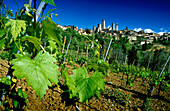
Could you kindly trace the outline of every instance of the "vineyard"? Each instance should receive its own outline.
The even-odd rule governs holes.
[[[128,37],[117,37],[109,35],[106,33],[94,33],[90,35],[81,35],[74,30],[74,26],[65,30],[57,26],[57,24],[51,19],[55,16],[59,15],[52,13],[55,9],[51,9],[45,14],[46,5],[55,5],[53,0],[41,0],[44,5],[36,10],[36,0],[34,0],[34,8],[27,4],[15,13],[15,16],[7,6],[1,4],[0,25],[0,109],[3,110],[51,110],[76,110],[80,111],[89,110],[112,110],[119,111],[130,110],[135,111],[170,110],[170,59],[170,47],[166,45],[163,47],[158,47],[153,44],[149,44],[139,45],[137,41],[133,44],[129,43]],[[156,44],[161,44],[161,42],[156,41]]]

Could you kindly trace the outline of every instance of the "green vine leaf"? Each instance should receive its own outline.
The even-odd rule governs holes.
[[[66,83],[69,89],[69,92],[72,92],[70,94],[70,98],[75,97],[77,95],[77,91],[76,84],[74,80],[71,76],[67,77],[66,75]]]
[[[165,84],[169,87],[170,87],[170,84]]]
[[[7,77],[1,77],[0,80],[0,82],[7,85],[11,85],[12,83],[12,81]]]
[[[69,78],[73,79],[75,83],[76,87],[76,89],[73,87],[72,87],[67,86],[70,88],[68,89],[73,88],[72,91],[77,92],[79,96],[81,102],[83,103],[83,102],[88,100],[90,97],[94,96],[95,93],[98,89],[99,88],[103,90],[104,90],[105,82],[104,84],[105,80],[101,77],[105,77],[104,76],[101,72],[97,72],[97,71],[93,73],[93,76],[92,74],[89,78],[88,73],[86,68],[81,68],[73,70],[73,73],[75,73],[74,75],[70,75]]]
[[[53,39],[49,38],[47,39],[49,40],[47,40],[49,44],[50,45],[45,48],[48,50],[50,50],[51,53],[51,55],[54,50],[55,52],[54,53],[58,52],[57,51],[57,47],[56,43]]]
[[[56,61],[55,58],[50,55],[48,54],[50,53],[43,53],[43,51],[40,51],[34,59],[35,60],[32,60],[27,56],[19,54],[16,54],[17,59],[12,60],[11,63],[12,63],[15,65],[11,68],[16,70],[12,73],[14,73],[14,74],[18,79],[25,78],[27,79],[27,84],[32,86],[32,87],[41,99],[46,92],[46,89],[48,89],[48,84],[49,86],[51,85],[50,81],[55,83],[56,85],[58,82],[58,78],[57,74],[59,74],[59,72],[57,70],[58,66],[55,64],[52,63]]]
[[[35,47],[38,51],[42,48],[39,46],[43,43],[37,38],[32,36],[24,36],[23,38],[22,36],[22,41],[26,41],[27,40],[32,43],[33,43]]]
[[[12,26],[10,28],[10,32],[12,35],[14,39],[15,42],[16,39],[22,31],[21,29],[23,29],[24,32],[26,29],[26,21],[22,20],[12,20],[4,25],[7,27]]]
[[[52,23],[48,20],[48,21],[43,20],[42,23],[45,33],[50,37],[54,39],[59,46],[60,46],[64,45],[60,42],[62,38],[62,37],[60,33],[60,30],[57,29],[56,24]]]
[[[0,32],[0,38],[4,36],[6,34],[5,29],[1,29]]]
[[[43,2],[48,3],[54,6],[56,6],[54,2],[52,1],[54,0],[40,0]]]
[[[103,72],[101,73],[106,74],[108,69],[109,69],[109,64],[104,62],[100,63],[91,63],[87,65],[89,69],[94,69],[96,71]]]
[[[0,49],[3,47],[5,47],[5,43],[6,43],[5,39],[0,39]]]
[[[12,17],[14,17],[14,16],[11,10],[7,10],[6,13],[7,14]]]

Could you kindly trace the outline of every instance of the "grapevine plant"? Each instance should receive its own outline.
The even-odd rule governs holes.
[[[4,52],[8,50],[10,54],[6,56],[12,56],[8,59],[10,62],[12,71],[10,75],[16,77],[18,81],[19,79],[26,78],[28,87],[30,85],[39,97],[40,99],[44,96],[49,85],[50,87],[52,82],[58,85],[59,80],[58,80],[60,73],[58,70],[59,66],[55,63],[58,63],[62,62],[61,58],[64,59],[60,52],[62,45],[63,47],[62,40],[62,35],[61,31],[52,20],[52,17],[47,15],[42,15],[41,21],[42,25],[41,27],[38,22],[37,24],[35,17],[36,13],[35,6],[33,9],[28,5],[24,5],[24,6],[19,13],[16,13],[15,19],[9,19],[6,15],[4,18],[1,14],[1,19],[0,23],[2,24],[0,28],[1,30],[0,37],[1,43],[0,48],[2,48]],[[63,71],[61,72],[62,76],[65,81],[65,85],[67,86],[69,90],[70,98],[76,97],[76,98],[80,99],[80,102],[87,102],[91,97],[95,96],[99,97],[100,90],[104,90],[105,83],[104,76],[101,72],[95,71],[90,77],[86,68],[80,68],[73,70],[74,75],[67,76],[67,70],[62,67]],[[53,0],[40,0],[53,5],[55,5]],[[18,88],[18,95],[25,95],[21,98],[26,98],[25,94]],[[14,105],[18,108],[15,101]],[[34,4],[36,4],[36,0],[34,0]],[[49,14],[52,10],[47,13]],[[68,58],[72,58],[71,56]]]
[[[15,54],[8,60],[12,60],[9,62],[12,63],[11,68],[14,69],[14,73],[9,75],[13,75],[18,78],[16,79],[26,78],[27,80],[27,84],[32,86],[32,87],[38,95],[40,99],[41,98],[42,98],[48,88],[51,84],[51,82],[54,82],[57,86],[58,82],[58,78],[57,74],[59,74],[58,70],[58,66],[53,63],[57,61],[56,60],[53,56],[48,53],[50,52],[44,52],[40,49],[44,46],[42,46],[42,42],[43,38],[52,38],[49,40],[56,41],[57,44],[61,45],[60,41],[61,35],[60,36],[57,32],[57,35],[55,31],[57,31],[56,26],[52,20],[51,18],[47,17],[47,19],[42,20],[42,23],[43,27],[39,27],[39,24],[35,22],[37,21],[31,22],[30,17],[34,20],[33,15],[37,15],[35,9],[33,14],[33,8],[32,10],[30,7],[26,7],[29,5],[25,5],[25,9],[29,8],[30,10],[30,11],[21,10],[22,14],[21,13],[17,14],[16,15],[15,19],[9,19],[8,16],[3,17],[1,13],[1,22],[0,20],[1,26],[1,32],[2,32],[0,36],[1,44],[2,44],[0,48],[4,49],[5,50],[12,50],[8,53]],[[55,5],[53,1],[54,0],[41,0],[43,1],[50,4]],[[36,27],[37,30],[31,30],[32,27]],[[36,0],[33,2],[36,3]],[[23,18],[26,17],[28,18]]]
[[[27,97],[26,93],[23,91],[22,92],[22,88],[18,88],[18,91],[17,91],[12,87],[16,85],[16,81],[18,80],[14,79],[10,79],[7,77],[1,77],[0,80],[0,94],[2,94],[2,97],[4,96],[4,98],[1,98],[2,100],[1,99],[0,104],[4,105],[2,106],[8,106],[8,101],[7,103],[8,98],[12,98],[13,100],[12,102],[15,110],[21,110],[23,105],[25,105],[25,102],[29,101],[26,99]],[[6,107],[6,111],[7,109],[10,110],[8,107]]]
[[[142,80],[142,84],[145,85],[144,83],[146,82],[149,83],[150,88],[146,88],[148,89],[148,95],[151,91],[151,89],[158,85],[159,85],[159,93],[161,89],[162,90],[167,91],[168,87],[170,87],[169,80],[169,78],[170,76],[168,71],[163,72],[162,76],[160,77],[158,77],[160,72],[159,71],[155,71],[147,70],[143,67],[140,68],[133,65],[122,65],[117,62],[114,63],[112,63],[111,67],[113,67],[112,70],[112,72],[116,73],[121,72],[123,73],[122,80],[124,80],[126,82],[126,86],[128,85],[132,87],[133,85],[134,87],[134,81],[138,79],[136,78],[141,78]],[[126,80],[124,79],[124,75],[126,75]]]
[[[74,75],[67,76],[67,69],[66,71],[65,69],[66,72],[63,73],[62,76],[65,81],[65,86],[66,84],[69,89],[70,97],[71,98],[76,97],[80,99],[80,102],[88,102],[88,98],[89,99],[94,96],[97,96],[99,99],[100,90],[103,90],[104,91],[105,84],[105,80],[103,79],[104,75],[101,72],[95,71],[90,77],[87,70],[85,67],[83,68],[80,67],[80,68],[73,70]]]

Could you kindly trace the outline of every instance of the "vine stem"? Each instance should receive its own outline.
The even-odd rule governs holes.
[[[19,51],[23,54],[22,48],[19,42],[20,47],[18,46],[16,42],[15,43],[15,44]],[[20,40],[19,41],[20,43]]]
[[[3,90],[2,94],[2,97],[0,98],[2,101],[0,101],[0,107],[1,105],[3,100],[5,96],[5,92]]]
[[[3,27],[5,26],[2,21],[2,17],[3,13],[2,12],[3,12],[1,7],[1,20],[0,22]],[[7,32],[7,31],[6,30],[6,32]]]
[[[16,0],[14,0],[17,6],[18,11],[19,13],[19,8],[18,4]]]

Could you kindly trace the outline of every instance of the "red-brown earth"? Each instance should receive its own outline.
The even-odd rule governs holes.
[[[146,81],[145,86],[144,86],[141,79],[137,79],[134,83],[134,87],[128,87],[121,79],[122,73],[116,74],[118,73],[110,73],[109,71],[109,76],[104,77],[105,81],[106,79],[105,91],[101,94],[99,100],[95,97],[91,98],[88,103],[80,103],[80,101],[75,99],[74,100],[69,99],[69,95],[68,94],[63,92],[63,85],[61,85],[65,82],[60,78],[60,85],[57,86],[52,83],[52,87],[49,88],[43,98],[41,99],[38,97],[34,90],[32,90],[31,86],[27,86],[26,79],[20,79],[15,88],[16,90],[20,87],[25,91],[28,96],[27,98],[28,102],[22,107],[22,110],[35,111],[44,111],[61,110],[65,110],[70,111],[75,110],[75,111],[80,109],[82,111],[94,111],[98,110],[103,111],[111,111],[109,110],[118,111],[141,111],[144,100],[147,96],[147,89],[150,88],[148,83]],[[169,94],[170,89],[168,89],[168,92],[162,91],[161,91],[159,96],[158,94],[158,88],[157,86],[153,93],[151,99],[149,103],[151,103],[151,108],[155,111],[166,111],[170,110],[170,92]],[[5,77],[8,71],[9,66],[7,61],[2,61],[1,59],[0,64],[0,77]],[[8,97],[7,99],[9,104],[8,108],[13,108],[13,106],[12,99]],[[69,65],[68,65],[65,67],[69,67],[68,73],[70,73],[68,75],[72,74],[72,70],[75,68]],[[115,91],[123,93],[118,96],[118,94],[114,96],[110,94],[114,94]],[[2,110],[6,109],[1,104],[0,109]],[[130,99],[125,98],[128,94],[130,97]]]

